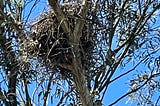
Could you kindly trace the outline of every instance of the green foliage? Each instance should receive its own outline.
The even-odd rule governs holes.
[[[111,102],[110,106],[115,104],[127,96],[129,99],[127,103],[135,102],[139,105],[159,105],[159,94],[160,86],[159,82],[160,78],[160,46],[160,27],[159,23],[160,19],[160,4],[158,0],[112,0],[100,0],[80,2],[69,2],[60,0],[58,4],[56,1],[48,0],[51,7],[47,10],[43,11],[39,17],[33,21],[28,20],[35,7],[40,5],[42,3],[37,0],[0,0],[0,71],[1,75],[0,80],[0,103],[7,105],[21,105],[23,104],[28,106],[37,105],[47,105],[47,102],[54,102],[54,99],[59,98],[58,105],[67,105],[71,106],[78,105],[82,105],[87,106],[88,104],[101,106],[103,104],[104,96],[107,95],[107,91],[111,84],[124,76],[132,73],[135,75],[128,81],[129,88],[128,92],[115,100]],[[30,86],[35,86],[35,89],[30,89]],[[25,8],[29,5],[33,6],[30,8]],[[26,16],[26,11],[30,11]]]

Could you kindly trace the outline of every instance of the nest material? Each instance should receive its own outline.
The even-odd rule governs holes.
[[[45,12],[40,16],[40,17],[32,26],[32,33],[30,37],[32,39],[37,42],[38,42],[36,45],[37,50],[36,53],[38,56],[38,57],[42,57],[44,59],[48,59],[53,63],[60,63],[71,64],[73,56],[72,55],[71,46],[69,45],[69,41],[68,34],[65,34],[55,16],[53,12],[53,10],[49,10]],[[79,43],[80,52],[81,52],[82,63],[86,65],[87,64],[90,62],[90,58],[92,49],[93,49],[92,38],[91,36],[93,35],[91,31],[92,27],[90,27],[90,23],[86,21],[82,32],[81,40]],[[68,26],[72,29],[70,30],[74,29],[75,23],[77,18],[77,14],[80,9],[80,5],[78,4],[72,4],[68,5],[64,4],[66,5],[62,5],[61,8],[68,20],[70,25]]]

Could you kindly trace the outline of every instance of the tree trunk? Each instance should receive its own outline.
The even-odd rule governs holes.
[[[72,33],[70,36],[70,44],[72,45],[73,59],[74,57],[73,62],[73,64],[72,62],[74,68],[75,69],[71,71],[73,71],[74,81],[76,85],[77,91],[79,94],[82,104],[82,106],[93,106],[93,101],[90,95],[89,90],[87,86],[87,84],[85,76],[83,71],[82,66],[81,58],[82,58],[80,54],[80,48],[79,46],[80,42],[80,38],[82,35],[82,30],[84,23],[82,20],[77,20],[77,22],[75,23],[77,23],[72,36]]]
[[[8,94],[9,104],[8,102],[9,106],[17,106],[16,92],[16,77],[17,79],[16,69],[14,68],[15,66],[10,65],[12,66],[8,66],[11,67],[10,71],[9,79],[9,83],[8,87],[9,85],[8,90]]]
[[[93,106],[93,101],[90,96],[88,88],[86,83],[85,76],[84,76],[81,64],[79,64],[79,60],[75,58],[73,62],[74,68],[73,72],[74,76],[74,83],[75,81],[77,91],[80,97],[80,98],[82,105],[83,106]]]
[[[7,43],[10,42],[11,42],[11,40],[7,41],[5,33],[5,31],[4,27],[1,26],[1,25],[4,21],[5,20],[3,15],[1,12],[0,17],[0,40],[1,49],[4,53],[3,54],[5,58],[5,67],[9,68],[8,69],[4,69],[5,72],[8,77],[9,82],[8,83],[8,94],[7,98],[9,101],[5,104],[8,106],[17,106],[16,93],[16,81],[17,73],[16,74],[17,67],[16,69],[17,65],[15,59],[15,55],[13,49],[12,51],[11,43]],[[0,0],[0,7],[2,13],[4,10],[4,4],[3,0]]]
[[[84,20],[80,19],[76,19],[75,21],[76,24],[73,32],[72,33],[68,25],[69,22],[64,18],[66,18],[61,9],[60,8],[59,4],[56,1],[52,0],[48,0],[49,4],[52,8],[56,17],[60,24],[64,32],[65,33],[69,35],[69,44],[70,44],[72,49],[73,59],[72,63],[73,69],[71,70],[73,74],[73,79],[75,83],[77,92],[78,92],[82,105],[83,106],[93,106],[93,101],[90,96],[89,91],[89,90],[86,83],[85,76],[82,69],[80,50],[79,46],[80,40],[81,35],[82,37],[82,29],[84,24]],[[80,10],[77,15],[78,15],[85,19],[89,8],[90,2],[87,0],[83,0],[82,2],[82,6]]]

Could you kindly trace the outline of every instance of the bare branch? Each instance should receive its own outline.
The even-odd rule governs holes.
[[[54,73],[52,73],[52,74],[49,78],[48,85],[44,94],[44,102],[43,106],[46,106],[47,105],[48,95],[49,95],[51,86]]]
[[[56,3],[56,0],[48,0],[49,4],[52,8],[56,17],[59,22],[60,24],[61,22],[61,26],[62,28],[66,34],[70,33],[70,29],[68,25],[69,25],[67,20],[68,20],[62,12],[62,10],[61,10],[59,5],[57,1]]]
[[[113,106],[114,105],[127,96],[132,93],[136,92],[137,91],[147,84],[147,82],[153,77],[151,77],[146,81],[144,82],[146,83],[144,83],[140,86],[138,88],[134,89],[127,93],[122,96],[115,101],[108,106]]]

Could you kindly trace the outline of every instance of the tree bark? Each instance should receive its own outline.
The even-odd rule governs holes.
[[[7,77],[8,75],[8,94],[7,98],[9,101],[4,105],[11,106],[17,106],[16,91],[16,81],[17,75],[16,70],[17,65],[15,61],[15,56],[14,51],[13,51],[10,43],[7,43],[12,41],[10,39],[8,42],[5,36],[5,31],[4,27],[1,26],[1,25],[4,21],[5,20],[5,16],[3,16],[4,14],[3,15],[4,9],[4,4],[3,0],[0,0],[0,40],[1,49],[4,53],[3,54],[5,58],[5,64],[8,69],[4,69],[4,70],[6,74]]]
[[[16,83],[17,75],[15,67],[14,69],[13,66],[8,66],[11,67],[10,72],[9,79],[9,83],[8,87],[9,85],[8,89],[9,87],[8,91],[8,95],[9,103],[8,102],[9,106],[17,106],[16,92]]]
[[[68,24],[69,23],[66,18],[67,18],[62,12],[62,11],[59,7],[58,3],[53,0],[48,0],[49,4],[52,8],[54,12],[56,17],[60,24],[64,32],[69,35],[69,42],[72,48],[73,60],[72,65],[73,67],[71,71],[72,71],[73,75],[73,79],[75,83],[77,91],[79,95],[81,102],[83,106],[93,106],[93,101],[90,96],[89,90],[86,83],[85,76],[83,72],[82,67],[80,53],[79,42],[80,44],[80,38],[82,35],[82,29],[84,24],[84,20],[88,11],[90,3],[88,0],[83,0],[82,2],[82,6],[78,14],[82,19],[76,19],[76,25],[72,33],[70,30]]]

